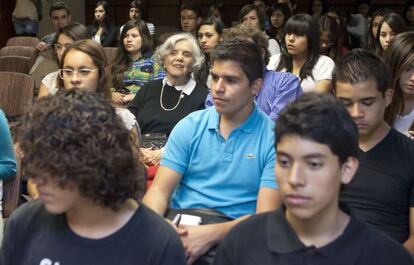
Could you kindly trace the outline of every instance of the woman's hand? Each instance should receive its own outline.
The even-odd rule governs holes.
[[[148,165],[159,165],[161,158],[162,153],[161,149],[142,148],[141,147],[141,151],[143,156],[144,163]]]

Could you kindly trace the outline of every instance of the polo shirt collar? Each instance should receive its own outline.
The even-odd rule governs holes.
[[[186,84],[178,86],[173,86],[166,76],[162,81],[163,87],[166,85],[168,85],[175,88],[177,91],[181,91],[188,96],[192,93],[196,86],[196,82],[192,76],[190,76],[190,78],[188,82]]]
[[[330,260],[332,260],[332,264],[341,264],[346,265],[355,264],[363,248],[367,241],[367,234],[362,223],[358,222],[351,214],[351,218],[342,235],[341,235],[332,242],[320,248],[310,247],[304,245],[297,236],[295,232],[288,222],[285,216],[285,208],[283,205],[283,208],[270,215],[267,221],[267,236],[268,248],[270,252],[281,254],[287,254],[295,252],[316,252]],[[341,209],[349,214],[347,207],[341,205]]]
[[[256,126],[257,121],[259,118],[259,111],[256,105],[255,103],[252,112],[245,122],[241,124],[238,128],[240,130],[246,133],[251,133]],[[208,108],[210,108],[210,115],[208,123],[208,128],[211,129],[219,129],[220,114],[217,112],[214,106]]]

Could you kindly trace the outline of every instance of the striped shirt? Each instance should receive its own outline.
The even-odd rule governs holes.
[[[133,64],[125,71],[123,83],[125,88],[129,89],[131,93],[136,94],[139,89],[144,85],[150,81],[154,80],[163,79],[166,75],[164,69],[154,61],[153,57],[143,57],[133,62]]]

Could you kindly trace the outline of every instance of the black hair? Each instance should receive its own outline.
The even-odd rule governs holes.
[[[399,14],[395,13],[390,13],[386,15],[385,15],[381,21],[378,27],[377,32],[377,36],[375,40],[376,42],[377,50],[377,54],[382,55],[384,51],[384,50],[381,46],[380,39],[380,35],[381,29],[384,23],[387,23],[388,25],[391,29],[396,35],[407,30],[407,26],[404,19]]]
[[[65,3],[61,1],[58,1],[53,4],[52,5],[49,10],[49,17],[53,16],[52,15],[52,12],[58,10],[66,10],[66,11],[69,17],[70,13],[70,11],[68,7]]]
[[[265,65],[264,61],[256,44],[251,41],[244,39],[238,38],[240,39],[235,39],[227,39],[220,42],[212,52],[210,56],[211,64],[212,66],[215,60],[229,60],[238,63],[241,68],[245,74],[248,78],[251,85],[256,79],[263,78],[263,73]]]
[[[293,102],[287,105],[280,114],[275,127],[275,147],[279,143],[284,136],[293,134],[298,135],[303,138],[311,140],[328,146],[332,152],[337,156],[341,165],[350,157],[358,157],[358,131],[355,123],[346,109],[335,97],[329,94],[323,93],[310,92],[303,95]]]
[[[184,10],[190,10],[194,12],[196,14],[197,18],[203,17],[202,16],[201,9],[196,5],[192,3],[186,3],[182,4],[180,9],[180,13]]]
[[[319,44],[320,40],[318,23],[310,15],[302,13],[303,14],[297,14],[291,17],[286,23],[284,29],[284,36],[282,39],[282,47],[286,47],[286,34],[294,34],[300,36],[306,36],[308,45],[308,59],[301,68],[299,73],[299,77],[301,80],[305,79],[309,76],[313,77],[312,72],[314,67],[319,59]],[[276,66],[276,71],[280,71],[286,67],[287,72],[292,72],[293,68],[293,60],[292,55],[288,54],[287,49],[281,49],[281,59],[277,67]]]
[[[291,11],[289,7],[286,3],[278,3],[271,6],[268,12],[268,17],[269,21],[271,21],[271,17],[273,13],[280,10],[283,13],[284,17],[284,22],[282,26],[281,34],[280,39],[280,41],[283,35],[283,28],[286,22],[291,16]],[[269,23],[269,27],[267,31],[266,29],[266,33],[272,38],[278,39],[277,38],[278,30],[271,24],[273,23]]]
[[[265,15],[258,6],[252,4],[248,4],[244,6],[243,6],[238,15],[238,20],[241,25],[244,17],[249,13],[254,10],[255,10],[259,21],[259,26],[261,30],[265,30]]]
[[[96,93],[77,90],[59,91],[56,95],[40,99],[26,118],[21,132],[19,141],[24,152],[24,162],[27,166],[27,171],[32,178],[41,178],[49,175],[62,189],[69,184],[75,184],[82,196],[101,206],[109,208],[116,211],[120,209],[127,199],[134,198],[141,198],[145,187],[145,167],[139,161],[128,130],[124,125],[121,118],[116,113],[109,100],[104,98]]]
[[[146,24],[143,20],[140,19],[136,20],[131,20],[127,22],[124,26],[120,36],[120,40],[119,45],[117,51],[117,55],[113,62],[110,62],[111,64],[112,86],[117,90],[124,88],[124,74],[126,70],[130,67],[133,61],[129,53],[126,49],[124,43],[124,39],[126,34],[130,29],[137,28],[139,32],[141,39],[141,55],[151,51],[152,47],[152,38],[150,34],[149,30]]]
[[[378,9],[372,13],[370,22],[369,23],[368,42],[368,49],[375,50],[376,48],[376,44],[375,39],[376,39],[373,33],[372,34],[372,29],[375,17],[380,16],[380,17],[384,17],[387,14],[394,12],[392,9],[388,8],[381,8],[379,9]]]
[[[377,85],[377,89],[384,95],[387,89],[391,88],[391,75],[389,67],[385,64],[383,60],[374,53],[370,51],[362,49],[354,49],[337,63],[334,69],[332,79],[334,92],[336,89],[336,83],[339,82],[352,84],[352,85],[371,80],[375,81]]]

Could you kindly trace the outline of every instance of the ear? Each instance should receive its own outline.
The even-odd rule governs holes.
[[[262,87],[263,83],[263,79],[261,78],[256,79],[251,85],[252,93],[252,95],[256,96],[259,92]]]
[[[341,182],[342,184],[346,184],[350,183],[354,176],[358,168],[359,164],[359,160],[355,157],[348,157],[341,167]]]
[[[388,107],[392,101],[394,93],[394,90],[390,88],[388,89],[384,92],[385,106]]]

